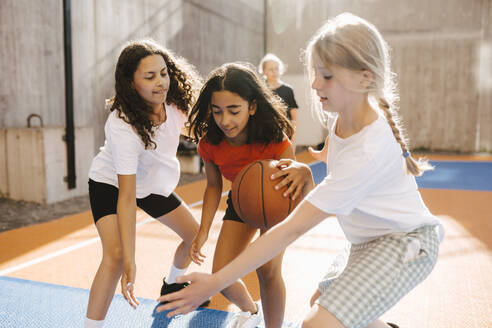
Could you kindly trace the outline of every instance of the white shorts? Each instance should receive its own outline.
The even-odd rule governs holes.
[[[436,226],[425,226],[408,233],[397,233],[387,235],[363,244],[352,245],[349,252],[344,261],[339,257],[325,278],[319,285],[320,296],[316,302],[338,318],[346,328],[362,328],[374,321],[398,302],[405,295],[428,276],[436,262],[440,243]]]

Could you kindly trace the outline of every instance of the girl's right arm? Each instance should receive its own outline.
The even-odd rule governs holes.
[[[326,218],[329,214],[322,211],[304,199],[285,220],[272,228],[256,240],[236,258],[220,270],[213,274],[195,273],[179,277],[178,282],[191,281],[192,283],[187,287],[178,292],[165,295],[158,298],[158,302],[170,302],[157,308],[157,312],[168,310],[173,310],[166,315],[169,317],[179,314],[187,313],[195,309],[205,300],[209,297],[217,293],[234,282],[241,277],[257,268],[267,262],[278,254],[299,237]]]
[[[216,165],[211,162],[205,162],[204,165],[207,182],[207,185],[204,194],[202,211],[200,228],[192,243],[190,250],[190,256],[192,261],[200,265],[204,261],[205,255],[201,252],[201,248],[208,238],[209,232],[221,198],[222,190],[222,177],[220,171]]]
[[[121,286],[123,295],[132,307],[136,308],[138,302],[134,295],[134,286],[136,275],[135,252],[136,218],[136,174],[131,175],[118,175],[118,182],[119,188],[117,204],[117,220],[122,248],[123,256],[123,273],[121,279]]]

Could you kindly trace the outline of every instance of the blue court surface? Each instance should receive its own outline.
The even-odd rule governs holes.
[[[9,277],[0,277],[0,327],[5,328],[34,327],[83,327],[83,319],[85,315],[89,294],[89,290],[56,285]],[[171,319],[166,318],[165,313],[155,313],[158,303],[154,300],[139,298],[140,305],[133,311],[121,295],[115,295],[106,318],[105,328],[142,327],[198,328],[211,327],[225,327],[232,317],[233,313],[209,309],[201,308],[186,315],[177,316]],[[283,328],[300,328],[300,326],[284,323]]]
[[[417,183],[419,188],[430,189],[474,190],[475,191],[492,191],[492,162],[441,161],[429,161],[435,168],[434,170],[425,172],[422,176],[417,178]],[[326,164],[323,162],[317,162],[310,165],[313,172],[315,183],[319,183],[326,175]]]

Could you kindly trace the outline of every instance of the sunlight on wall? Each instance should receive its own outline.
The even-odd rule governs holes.
[[[492,45],[485,42],[479,46],[478,51],[478,60],[476,70],[476,78],[478,89],[482,91],[487,91],[492,89]]]

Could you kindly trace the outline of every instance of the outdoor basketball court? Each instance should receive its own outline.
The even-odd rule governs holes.
[[[492,327],[492,234],[492,157],[452,156],[429,156],[436,169],[417,179],[423,198],[430,210],[442,220],[446,229],[446,236],[441,248],[439,262],[429,277],[383,317],[387,321],[395,322],[402,327],[457,327]],[[100,244],[90,211],[41,224],[0,233],[0,327],[82,327],[88,298],[88,291],[101,257]],[[154,313],[163,276],[168,273],[174,251],[180,240],[172,231],[139,211],[137,215],[137,269],[136,294],[142,304],[134,311],[120,295],[116,295],[108,314],[105,327],[223,327],[237,309],[219,295],[213,297],[210,307],[168,320],[163,313]],[[332,259],[345,245],[343,234],[334,219],[328,219],[295,242],[287,249],[284,259],[284,277],[287,287],[287,303],[285,327],[299,327],[304,314],[308,311],[308,302],[321,277]],[[208,240],[204,247],[207,260],[201,267],[192,264],[189,271],[210,272],[214,247],[218,234],[225,205],[225,196],[230,184],[225,184],[224,195]],[[177,192],[192,209],[199,220],[205,180],[178,187]],[[297,157],[310,164],[318,183],[325,174],[324,164],[313,161],[305,152]],[[244,279],[256,301],[260,298],[255,274],[250,274]]]

